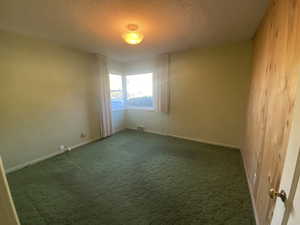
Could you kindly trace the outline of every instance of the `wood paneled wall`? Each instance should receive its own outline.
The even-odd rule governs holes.
[[[254,42],[254,51],[253,70],[248,107],[246,135],[243,151],[243,156],[249,183],[257,214],[257,219],[260,225],[268,225],[272,217],[275,201],[269,198],[268,193],[270,188],[279,189],[280,180],[289,136],[297,86],[300,73],[300,0],[275,0],[270,3],[269,8],[256,35]]]

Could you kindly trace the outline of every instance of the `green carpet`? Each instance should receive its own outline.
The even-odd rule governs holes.
[[[98,142],[90,144],[68,153],[63,154],[8,175],[13,197],[22,225],[197,225],[251,225],[255,224],[240,152],[236,150],[174,138],[128,130]]]

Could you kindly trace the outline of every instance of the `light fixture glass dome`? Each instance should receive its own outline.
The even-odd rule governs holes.
[[[127,31],[122,34],[122,38],[129,44],[134,45],[138,44],[142,42],[144,38],[143,34],[142,34],[136,30],[138,30],[138,26],[134,24],[129,24],[127,27],[128,31]]]

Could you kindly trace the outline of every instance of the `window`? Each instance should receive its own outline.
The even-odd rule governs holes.
[[[146,73],[148,74],[144,74],[130,75],[126,76],[126,106],[129,108],[146,108],[153,109],[153,78],[152,73]]]
[[[109,74],[110,80],[110,87],[111,99],[112,111],[123,110],[126,108],[147,109],[153,109],[154,105],[153,104],[153,77],[151,72],[146,74],[140,74],[123,76],[115,74]]]
[[[124,105],[123,88],[123,82],[122,77],[121,75],[111,74],[110,75],[110,86],[111,100],[112,110],[114,111],[118,110],[122,110],[124,109]]]

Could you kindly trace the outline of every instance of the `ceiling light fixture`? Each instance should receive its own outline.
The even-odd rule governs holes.
[[[127,31],[122,34],[122,38],[129,44],[134,45],[136,45],[142,42],[144,38],[143,34],[141,34],[138,30],[138,26],[135,24],[128,24],[127,27],[128,31]]]

